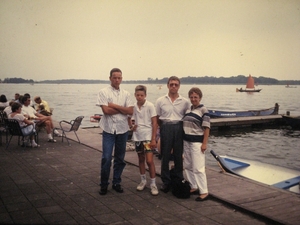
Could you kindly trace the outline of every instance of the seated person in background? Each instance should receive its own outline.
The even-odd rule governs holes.
[[[20,94],[18,101],[15,101],[21,104],[22,106],[22,98],[25,96],[21,95]]]
[[[8,115],[12,113],[12,111],[11,107],[14,102],[13,100],[9,102],[9,106],[7,106],[4,110],[4,112]]]
[[[26,93],[23,95],[31,99],[30,93],[29,95],[29,93]],[[33,107],[34,109],[34,104],[32,100],[31,100],[29,106]],[[18,101],[22,104],[23,104],[21,100]]]
[[[9,106],[9,102],[7,100],[6,96],[2,94],[0,97],[0,107],[4,108],[3,109],[8,106]]]
[[[8,119],[16,119],[19,123],[20,127],[22,128],[22,132],[24,135],[28,135],[33,132],[35,128],[35,124],[34,122],[27,119],[21,112],[22,105],[20,103],[14,102],[13,102],[11,107],[12,113],[11,112],[8,116]],[[34,134],[32,134],[31,136],[30,134],[31,146],[31,147],[35,148],[40,147],[35,141],[34,138]]]
[[[19,99],[20,95],[19,93],[15,93],[15,96],[13,100],[12,98],[12,101],[20,103]]]
[[[57,141],[53,139],[52,134],[53,128],[54,128],[51,116],[45,116],[37,112],[34,108],[29,105],[31,101],[32,100],[28,97],[24,95],[24,96],[22,99],[23,106],[22,109],[22,114],[27,115],[30,119],[35,121],[37,122],[36,126],[42,125],[42,124],[46,126],[46,130],[48,135],[48,142],[55,142]],[[56,130],[54,130],[54,132],[57,136],[61,136],[61,134]]]
[[[36,96],[35,98],[34,96],[34,102],[36,103],[35,105],[35,109],[38,109],[40,105],[44,106],[44,110],[47,112],[51,115],[51,110],[48,103],[46,101],[41,99],[40,96]]]

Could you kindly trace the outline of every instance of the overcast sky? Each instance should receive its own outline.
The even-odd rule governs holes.
[[[50,79],[108,79],[110,68],[119,67],[123,72],[123,80],[144,80],[150,78],[159,79],[173,75],[181,77],[192,76],[205,76],[226,77],[251,74],[256,77],[261,76],[275,78],[281,80],[300,80],[300,0],[102,0],[0,0],[0,78],[20,77],[38,81]]]

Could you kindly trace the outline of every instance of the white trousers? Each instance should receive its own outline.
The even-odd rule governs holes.
[[[208,193],[207,180],[205,170],[205,154],[201,152],[201,147],[202,143],[198,142],[190,142],[184,141],[184,150],[183,157],[184,155],[183,164],[187,179],[190,183],[192,189],[199,189],[200,194]]]
[[[35,124],[31,124],[26,126],[25,126],[21,128],[23,135],[25,135],[25,136],[33,134],[35,128]]]

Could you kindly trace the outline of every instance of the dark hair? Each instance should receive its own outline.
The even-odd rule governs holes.
[[[115,72],[120,72],[122,75],[122,71],[118,68],[113,68],[110,72],[110,77],[112,77],[112,74]]]
[[[144,91],[145,95],[147,93],[147,89],[146,86],[142,85],[138,85],[137,87],[136,85],[135,92],[140,91]]]
[[[12,112],[16,112],[21,106],[22,108],[22,105],[16,102],[14,102],[11,106],[11,108]]]
[[[169,84],[171,80],[175,80],[179,82],[180,85],[180,79],[176,76],[172,76],[168,79],[168,83],[166,84]]]
[[[25,96],[30,98],[31,97],[29,93],[25,93],[24,96],[25,98]]]
[[[18,101],[19,99],[19,103],[22,103],[23,100],[22,100],[24,96],[22,95],[20,95]]]
[[[199,88],[195,87],[194,87],[190,89],[188,93],[189,98],[191,94],[194,93],[198,95],[200,96],[198,97],[202,98],[203,95],[201,90]]]
[[[25,94],[21,99],[21,103],[23,104],[28,100],[26,99],[30,99],[30,96],[28,96]]]
[[[4,102],[2,103],[7,102],[7,99],[5,95],[1,95],[0,98],[0,102]]]

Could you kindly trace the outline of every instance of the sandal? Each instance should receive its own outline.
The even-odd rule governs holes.
[[[57,141],[54,139],[48,139],[48,142],[52,142],[55,143]]]

